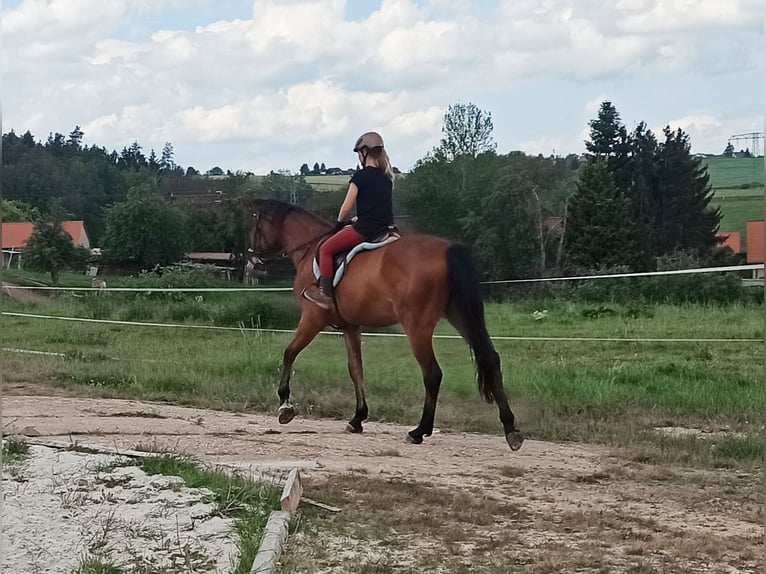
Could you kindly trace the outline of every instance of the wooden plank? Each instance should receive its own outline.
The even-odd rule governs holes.
[[[288,536],[288,527],[290,516],[290,512],[274,511],[269,516],[260,547],[251,567],[250,574],[272,574],[275,570],[282,551],[282,547],[286,541]]]
[[[301,501],[306,503],[325,510],[335,513],[341,512],[341,509],[336,507],[332,506],[319,502],[313,500],[305,497],[303,497]]]
[[[298,469],[294,469],[289,473],[287,481],[283,489],[280,502],[282,511],[287,512],[293,512],[298,508],[303,491],[300,476]]]
[[[30,444],[52,448],[87,453],[104,454],[131,457],[134,458],[146,458],[160,455],[161,453],[138,451],[127,449],[119,449],[111,447],[95,445],[87,445],[76,442],[69,442],[59,441],[43,438],[29,437],[24,441]]]

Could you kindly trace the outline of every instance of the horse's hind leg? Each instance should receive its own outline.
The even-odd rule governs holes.
[[[280,405],[278,411],[278,419],[281,424],[289,423],[294,417],[296,413],[294,407],[289,403],[290,389],[290,380],[292,372],[292,367],[298,355],[316,336],[321,330],[324,324],[304,314],[301,318],[293,339],[284,351],[280,382],[278,392],[280,400]]]
[[[422,443],[424,436],[430,436],[433,431],[435,412],[442,376],[442,372],[434,353],[432,341],[434,327],[428,328],[421,327],[416,329],[409,329],[405,328],[413,353],[421,368],[425,390],[425,398],[422,416],[418,427],[408,433],[408,441],[417,444]]]
[[[361,433],[363,430],[362,422],[368,417],[368,409],[365,397],[364,381],[361,348],[361,335],[358,327],[352,327],[344,330],[345,341],[348,359],[348,370],[355,387],[356,403],[356,409],[354,417],[349,422],[347,426],[348,431],[354,433]]]

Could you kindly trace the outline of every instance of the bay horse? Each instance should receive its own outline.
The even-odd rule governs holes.
[[[253,258],[280,256],[290,257],[296,269],[293,292],[301,310],[301,317],[292,340],[284,350],[278,394],[280,401],[277,418],[281,424],[289,423],[297,413],[289,401],[292,366],[298,355],[328,324],[339,328],[344,334],[349,373],[355,387],[356,411],[345,430],[361,434],[368,411],[365,395],[361,348],[361,326],[384,327],[398,324],[402,326],[422,373],[425,390],[425,400],[420,424],[407,435],[408,442],[419,444],[432,433],[442,372],[434,353],[432,340],[435,328],[441,318],[446,317],[470,347],[476,365],[479,392],[487,402],[497,404],[507,443],[514,452],[522,446],[523,437],[516,427],[503,385],[500,359],[487,332],[480,286],[480,278],[467,246],[430,235],[406,235],[383,247],[356,255],[335,291],[335,309],[325,310],[301,296],[305,288],[316,282],[313,272],[313,260],[320,241],[332,233],[333,225],[324,219],[299,207],[274,200],[246,200],[249,251]]]

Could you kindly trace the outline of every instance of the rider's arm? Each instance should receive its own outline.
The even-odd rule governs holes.
[[[346,196],[340,208],[337,220],[342,222],[346,218],[351,211],[356,201],[357,196],[358,192],[358,186],[354,183],[350,183]]]

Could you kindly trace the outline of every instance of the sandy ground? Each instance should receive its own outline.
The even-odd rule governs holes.
[[[179,477],[148,476],[136,466],[110,467],[125,459],[121,457],[67,451],[32,445],[26,460],[3,468],[3,524],[1,571],[10,573],[53,574],[74,572],[85,559],[97,559],[127,571],[175,571],[174,567],[188,567],[189,571],[229,573],[237,556],[236,535],[232,527],[233,520],[220,518],[215,511],[215,505],[206,501],[209,490],[186,488]]]
[[[296,419],[287,426],[280,426],[273,415],[239,414],[123,400],[5,395],[2,407],[4,432],[32,427],[44,438],[128,449],[167,448],[194,455],[211,463],[278,472],[297,467],[311,481],[331,480],[334,475],[363,471],[365,476],[404,478],[489,496],[519,506],[531,518],[523,533],[530,549],[547,541],[554,530],[557,541],[572,548],[594,541],[612,527],[601,523],[597,517],[611,516],[620,521],[613,529],[647,530],[661,552],[672,553],[676,544],[700,545],[700,560],[691,559],[682,570],[661,570],[715,573],[760,572],[763,538],[761,497],[751,495],[760,478],[743,472],[652,469],[638,469],[606,448],[587,444],[559,444],[528,440],[519,452],[511,453],[501,435],[494,436],[463,433],[436,433],[422,445],[409,445],[403,441],[407,428],[392,424],[367,423],[363,435],[345,434],[343,421]],[[576,514],[584,517],[577,529],[559,527]],[[604,552],[624,555],[625,547],[605,545]]]

